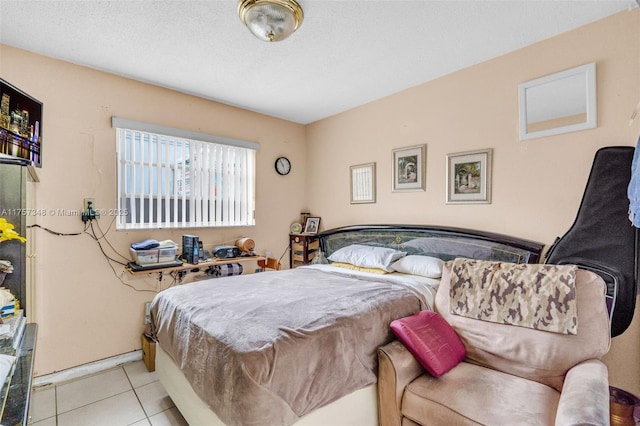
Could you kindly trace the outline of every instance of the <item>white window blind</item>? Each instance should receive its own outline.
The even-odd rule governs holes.
[[[255,143],[166,127],[121,118],[112,117],[112,126],[117,130],[117,161],[118,209],[121,213],[117,220],[117,229],[138,229],[249,226],[254,225],[255,193],[255,152],[259,146]]]

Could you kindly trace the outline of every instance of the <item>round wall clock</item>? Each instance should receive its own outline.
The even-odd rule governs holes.
[[[291,164],[288,158],[284,157],[280,157],[276,159],[275,164],[275,168],[278,174],[283,175],[288,175],[291,170]]]

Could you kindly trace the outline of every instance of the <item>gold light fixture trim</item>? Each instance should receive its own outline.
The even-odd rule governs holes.
[[[275,41],[280,41],[285,39],[298,29],[302,22],[304,17],[302,7],[294,0],[240,0],[238,4],[238,14],[241,20],[254,35],[261,40],[270,42]]]

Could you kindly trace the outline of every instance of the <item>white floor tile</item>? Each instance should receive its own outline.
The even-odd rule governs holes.
[[[144,410],[148,416],[151,416],[175,406],[173,402],[160,382],[157,381],[137,388],[136,387],[135,391]]]
[[[59,385],[36,389],[32,393],[30,408],[30,426],[189,426],[177,409],[154,372],[148,372],[143,361],[131,363],[100,373]]]
[[[60,414],[115,395],[131,390],[131,386],[123,369],[119,367],[118,368],[77,380],[61,385],[57,386],[57,401],[58,413]]]
[[[56,390],[54,386],[42,389],[35,390],[31,393],[31,397],[29,407],[29,416],[34,423],[44,419],[54,417],[55,421],[56,409]]]
[[[150,426],[150,421],[146,418],[142,420],[141,420],[138,422],[134,423],[128,426]]]
[[[176,407],[172,408],[157,414],[150,417],[149,418],[152,426],[189,426]]]
[[[150,383],[159,380],[155,372],[148,372],[143,360],[135,362],[126,364],[123,366],[126,373],[133,387],[136,388]]]
[[[38,421],[33,423],[29,423],[30,426],[57,426],[56,418],[55,416],[49,418]]]
[[[58,415],[58,426],[127,426],[145,419],[145,414],[140,405],[137,398],[132,390],[126,392]]]

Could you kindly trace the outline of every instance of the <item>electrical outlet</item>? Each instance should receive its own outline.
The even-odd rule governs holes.
[[[95,199],[93,198],[84,198],[84,202],[83,211],[87,211],[89,208],[90,205],[94,210],[95,208]]]
[[[145,302],[145,311],[144,320],[144,324],[149,324],[151,323],[150,314],[150,303],[152,302]]]
[[[272,252],[270,251],[266,251],[265,253],[265,257],[270,258],[274,257],[272,256]]]
[[[82,212],[82,221],[85,222],[97,219],[100,217],[98,212],[96,211],[95,200],[94,198],[84,198],[84,208]]]

